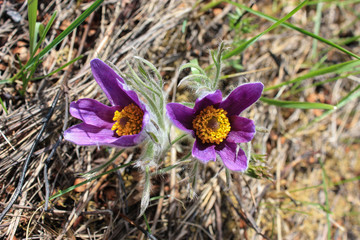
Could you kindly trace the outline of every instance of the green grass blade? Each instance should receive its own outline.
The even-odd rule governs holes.
[[[77,58],[73,59],[60,67],[59,68],[44,76],[33,78],[29,81],[33,81],[42,79],[46,77],[49,77],[58,72],[62,70],[68,66],[75,62],[83,57],[83,55],[78,56]]]
[[[0,80],[0,84],[12,83],[11,79],[3,79],[5,80]]]
[[[323,2],[319,2],[317,5],[316,15],[315,20],[314,30],[314,34],[318,35],[319,33],[321,22],[322,16],[322,12]],[[312,53],[312,57],[315,58],[316,58],[317,54],[317,39],[313,39]]]
[[[43,24],[41,23],[37,23],[39,24],[38,31],[39,36],[42,36],[44,34],[44,30],[45,28]]]
[[[42,62],[38,60],[34,63],[36,64],[31,68],[30,67],[30,71],[26,71],[25,74],[22,75],[22,80],[23,84],[22,85],[22,90],[21,88],[19,92],[22,96],[26,93],[27,85],[28,87],[28,83],[32,77],[35,72],[37,67],[37,66]]]
[[[360,56],[357,55],[338,45],[330,41],[315,34],[305,30],[301,28],[286,22],[283,22],[280,24],[290,29],[292,29],[309,36],[320,41],[341,51],[351,56],[360,60]],[[215,2],[218,4],[222,2],[227,2],[237,7],[244,9],[249,12],[257,16],[261,17],[265,19],[274,22],[278,22],[279,20],[278,19],[265,14],[254,10],[244,5],[234,2],[226,0],[222,1]],[[213,6],[217,6],[214,3]]]
[[[357,181],[360,181],[360,176],[356,176],[356,177],[345,179],[337,182],[329,183],[329,187],[332,187],[342,185],[346,183]],[[291,190],[288,191],[291,193],[301,191],[315,189],[320,187],[324,185],[323,184],[319,184],[317,185],[311,186],[297,189]]]
[[[328,226],[327,233],[327,239],[330,240],[331,240],[331,228],[330,215],[331,211],[330,210],[330,206],[328,196],[327,178],[328,179],[324,166],[323,162],[320,159],[320,162],[322,170],[323,185],[323,189],[325,194],[325,206],[324,208],[326,209],[327,225]]]
[[[350,0],[346,1],[346,0],[341,1],[327,0],[316,0],[312,1],[309,1],[308,5],[313,5],[317,4],[321,2],[322,3],[334,3],[335,1],[336,5],[340,6],[344,6],[349,4],[358,3],[360,2],[360,0]]]
[[[34,51],[36,43],[37,34],[36,33],[36,27],[37,13],[38,1],[36,0],[29,0],[28,3],[28,17],[29,29],[30,47],[30,55],[32,55]]]
[[[308,216],[312,216],[312,213],[311,212],[307,212],[294,209],[288,208],[278,208],[281,209],[283,211],[287,211],[303,214]]]
[[[1,96],[0,99],[0,103],[4,110],[7,115],[8,113],[7,108],[6,107],[2,100]]]
[[[276,89],[283,86],[302,81],[306,79],[311,78],[329,73],[341,73],[352,69],[357,66],[360,65],[360,60],[353,60],[346,62],[319,69],[314,70],[292,80],[286,81],[276,85],[265,88],[264,91],[268,91],[274,89]]]
[[[75,21],[70,24],[70,26],[61,33],[48,45],[37,55],[34,57],[30,58],[26,65],[21,68],[12,78],[0,81],[0,84],[8,83],[12,83],[13,82],[21,76],[25,70],[29,68],[46,54],[53,48],[58,44],[77,27],[94,11],[96,10],[96,8],[105,0],[96,0],[93,4],[78,17]],[[46,32],[46,29],[43,31]]]
[[[98,172],[107,167],[115,161],[125,150],[123,149],[121,150],[114,156],[108,161],[102,165],[93,169],[92,169],[89,171],[83,174],[81,174],[83,177],[87,177],[92,175]]]
[[[158,196],[152,197],[150,198],[150,202],[153,201],[168,197],[168,195],[164,195],[166,196]]]
[[[181,31],[184,35],[186,28],[187,20],[186,18],[183,22]]]
[[[305,91],[307,89],[312,88],[328,83],[336,81],[340,79],[347,78],[348,76],[360,74],[360,73],[359,69],[355,69],[354,68],[355,72],[348,73],[339,75],[339,76],[327,79],[323,81],[313,83],[313,84],[303,87],[297,89],[293,91],[288,92],[283,95],[287,97],[291,95],[297,94],[297,93]]]
[[[217,0],[219,1],[209,1],[211,2],[207,4],[203,7],[202,7],[201,11],[204,12],[209,10],[210,9],[215,7],[225,1],[221,0]]]
[[[191,152],[190,152],[181,159],[176,164],[168,166],[169,167],[162,168],[156,171],[151,173],[151,176],[160,175],[165,173],[169,171],[174,168],[178,167],[184,164],[192,162],[191,161],[191,159],[188,160],[189,157],[191,157]]]
[[[39,53],[39,59],[41,59],[46,54],[53,48],[56,46],[68,35],[76,28],[93,12],[97,9],[97,7],[105,0],[96,0],[93,4],[78,17],[75,21],[71,23],[69,27],[67,28],[62,32],[48,45]],[[34,64],[35,63],[35,59],[34,58],[31,60],[26,64],[26,68],[28,68]]]
[[[352,100],[357,98],[360,97],[360,85],[359,85],[349,93],[343,98],[342,98],[336,106],[337,109],[342,107],[346,104]],[[334,112],[335,110],[334,108],[333,110],[329,110],[323,113],[323,114],[316,118],[306,125],[301,127],[297,130],[297,132],[302,130],[310,126],[315,123],[320,121],[330,114]]]
[[[277,100],[264,97],[260,97],[260,100],[268,104],[277,106],[285,108],[289,108],[308,109],[321,109],[332,110],[336,108],[335,106],[327,104],[321,103],[304,102],[290,101]]]
[[[341,108],[342,107],[350,101],[359,97],[360,97],[360,86],[359,84],[356,88],[351,91],[350,92],[350,93],[340,100],[338,104],[337,105],[336,104],[337,108]]]
[[[48,23],[45,28],[42,32],[40,36],[40,38],[36,46],[35,47],[33,54],[32,53],[30,58],[31,60],[38,49],[39,49],[41,44],[44,40],[54,21],[56,17],[57,13],[57,11],[55,11],[51,17]]]
[[[145,214],[145,212],[143,215],[145,223],[147,227],[147,231],[151,234],[151,229],[147,218]]]
[[[306,4],[308,0],[305,0],[294,9],[288,14],[284,17],[276,22],[271,26],[267,29],[261,33],[247,41],[243,43],[235,49],[231,51],[226,54],[224,54],[223,59],[227,59],[235,55],[237,55],[240,53],[252,44],[257,41],[260,37],[269,32],[283,23],[292,16]],[[234,3],[230,1],[229,1],[226,1],[232,4]]]

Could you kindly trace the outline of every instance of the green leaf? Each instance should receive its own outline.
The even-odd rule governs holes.
[[[332,105],[321,103],[302,102],[290,101],[277,100],[264,97],[261,97],[260,100],[268,104],[277,106],[285,108],[289,108],[308,109],[324,109],[331,110],[336,109],[336,107]]]

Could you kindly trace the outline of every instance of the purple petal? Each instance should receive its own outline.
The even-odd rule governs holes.
[[[222,94],[220,90],[216,90],[214,93],[211,93],[200,99],[197,99],[195,103],[195,108],[194,106],[195,113],[200,113],[198,112],[209,106],[218,104],[219,103],[222,101]]]
[[[192,109],[181,104],[177,103],[168,103],[166,106],[168,116],[175,126],[184,131],[191,133],[193,132],[192,127],[193,129],[192,123],[194,116],[194,109]]]
[[[70,141],[78,145],[86,146],[93,145],[107,145],[117,139],[114,137],[114,133],[115,132],[110,129],[101,128],[83,123],[79,124],[71,127],[67,129],[64,133],[64,139],[68,141]]]
[[[211,160],[215,161],[216,159],[215,145],[208,145],[202,144],[200,140],[196,139],[193,146],[192,153],[193,157],[197,158],[198,159],[202,162],[205,163]]]
[[[132,101],[131,102],[132,97],[130,97],[128,91],[124,90],[122,83],[124,82],[122,78],[107,65],[99,59],[93,59],[90,63],[93,75],[95,79],[99,85],[106,95],[110,102],[112,106],[118,105],[123,107],[129,105]],[[130,94],[133,95],[133,93]]]
[[[146,137],[145,133],[142,130],[139,134],[129,135],[118,137],[116,136],[115,132],[110,129],[106,129],[97,127],[83,123],[76,125],[71,127],[64,132],[64,139],[72,142],[78,145],[87,146],[95,145],[96,146],[101,146],[101,145],[117,147],[129,147],[134,146],[138,144],[143,141]]]
[[[217,147],[220,149],[216,149],[217,154],[218,153],[222,160],[225,166],[230,170],[235,171],[239,171],[244,172],[247,168],[248,165],[247,158],[243,150],[241,149],[238,150],[238,153],[236,153],[237,144],[225,141],[222,145]]]
[[[263,84],[259,82],[255,82],[257,83],[249,83],[241,85],[232,91],[228,97],[218,106],[222,108],[228,112],[228,116],[237,115],[239,115],[241,112],[254,103],[259,99],[263,90]]]
[[[105,105],[93,99],[81,99],[77,101],[70,104],[70,112],[72,116],[83,121],[84,123],[95,126],[100,128],[104,128],[111,129],[114,123],[113,119],[114,113],[116,110],[120,111],[121,109],[119,106],[111,107]]]
[[[239,143],[248,142],[252,140],[256,131],[255,130],[255,126],[252,120],[245,118],[237,116],[233,116],[229,117],[231,128],[231,130],[226,139],[226,141],[237,143]]]

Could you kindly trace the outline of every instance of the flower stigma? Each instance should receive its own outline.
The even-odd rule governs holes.
[[[138,134],[141,130],[142,126],[142,122],[144,113],[143,112],[139,107],[132,103],[131,103],[120,111],[115,111],[113,119],[113,121],[116,121],[112,127],[111,130],[116,130],[116,132],[118,136],[130,135]]]
[[[192,123],[195,131],[196,136],[201,139],[202,143],[213,143],[220,144],[228,135],[231,129],[230,123],[228,118],[227,113],[224,109],[220,108],[217,109],[212,106],[208,106],[199,113],[194,119]]]

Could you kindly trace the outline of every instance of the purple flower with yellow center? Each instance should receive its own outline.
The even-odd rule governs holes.
[[[259,99],[263,90],[263,84],[259,82],[241,85],[231,92],[229,96],[223,100],[221,91],[219,90],[209,94],[202,98],[196,100],[194,108],[190,108],[178,103],[170,103],[166,105],[168,115],[170,119],[178,128],[191,134],[195,139],[194,145],[192,151],[192,155],[196,158],[205,163],[211,160],[216,161],[216,154],[218,154],[227,168],[234,171],[246,171],[248,164],[247,157],[241,148],[237,149],[237,143],[242,143],[251,141],[255,133],[255,126],[252,120],[238,116],[243,111]]]
[[[64,133],[65,139],[79,145],[89,146],[90,145],[102,145],[120,147],[127,147],[134,146],[143,141],[145,137],[144,130],[145,126],[149,120],[149,115],[143,103],[141,103],[136,93],[132,90],[128,90],[122,78],[111,68],[99,59],[95,59],[90,62],[93,75],[99,85],[106,95],[112,106],[105,105],[93,99],[84,98],[70,104],[70,114],[74,117],[83,121],[83,122],[67,129]]]

